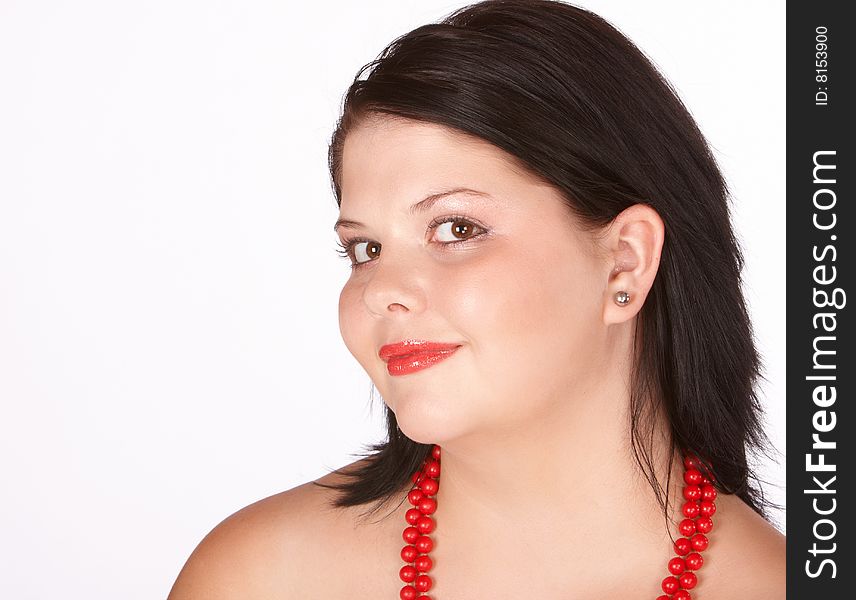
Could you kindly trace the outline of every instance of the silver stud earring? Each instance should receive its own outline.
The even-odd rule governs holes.
[[[630,301],[630,294],[625,291],[619,291],[614,295],[614,299],[617,304],[621,306],[627,305]]]

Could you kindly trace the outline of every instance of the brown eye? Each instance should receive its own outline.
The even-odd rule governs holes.
[[[457,216],[448,216],[433,221],[429,226],[431,230],[440,230],[448,238],[438,240],[440,247],[450,247],[470,242],[472,240],[488,233],[486,228],[468,219]],[[352,256],[351,269],[357,269],[367,265],[378,257],[382,248],[382,244],[365,238],[353,238],[348,241],[338,245],[343,249],[337,252],[346,259]]]
[[[477,226],[467,220],[458,218],[440,223],[437,227],[438,232],[452,236],[449,238],[439,240],[443,242],[449,242],[462,241],[472,237],[474,230]]]
[[[360,264],[376,258],[380,252],[381,244],[375,242],[368,241],[364,242],[358,242],[353,245],[354,258],[357,264]]]

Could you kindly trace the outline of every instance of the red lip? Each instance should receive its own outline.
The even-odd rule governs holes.
[[[462,344],[454,344],[431,342],[423,340],[417,340],[409,339],[393,344],[388,344],[381,347],[379,352],[379,356],[383,361],[388,361],[392,358],[427,352],[440,352],[454,349]]]

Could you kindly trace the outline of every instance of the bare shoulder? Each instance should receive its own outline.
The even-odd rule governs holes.
[[[325,565],[339,564],[349,559],[350,549],[361,545],[360,537],[369,533],[372,525],[363,525],[360,516],[368,507],[336,508],[330,503],[337,492],[310,481],[247,506],[221,522],[203,539],[188,559],[171,590],[168,600],[248,600],[277,598],[281,599],[317,597],[326,582],[322,570]],[[342,482],[342,470],[350,470],[364,461],[358,461],[318,479],[316,483],[327,484]]]
[[[736,597],[750,597],[760,600],[784,600],[786,596],[786,537],[774,526],[768,522],[738,497],[721,495],[717,500],[717,511],[716,528],[711,535],[711,546],[706,554],[706,560],[699,577],[711,582],[705,586],[718,591],[709,596],[714,600],[720,597],[724,600]]]

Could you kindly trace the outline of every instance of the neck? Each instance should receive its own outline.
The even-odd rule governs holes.
[[[664,489],[670,459],[673,471],[668,491],[670,500],[668,528],[653,490],[634,459],[630,439],[629,395],[624,379],[616,377],[563,402],[548,416],[507,431],[494,431],[443,442],[437,516],[438,556],[445,555],[442,565],[506,565],[518,572],[528,566],[557,579],[543,584],[567,591],[604,593],[604,558],[622,565],[621,574],[639,575],[653,593],[658,589],[666,562],[672,554],[669,530],[677,538],[675,523],[680,519],[683,466],[681,455],[668,456],[668,439],[662,424],[655,432],[651,449],[657,477]]]

